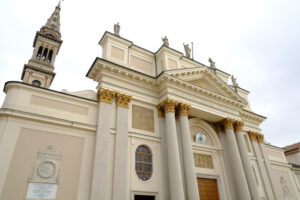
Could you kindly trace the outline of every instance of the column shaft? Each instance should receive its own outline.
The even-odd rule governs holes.
[[[199,200],[199,194],[197,182],[197,178],[195,170],[195,166],[194,161],[192,148],[190,131],[189,126],[187,113],[190,107],[184,104],[180,103],[179,108],[179,112],[180,118],[179,116],[180,128],[181,135],[182,151],[183,165],[185,177],[185,181],[187,193],[187,199],[194,200]]]
[[[167,149],[168,157],[169,176],[170,192],[170,199],[175,200],[184,200],[184,194],[182,178],[180,162],[178,143],[176,132],[175,116],[174,112],[168,112],[165,114],[166,122],[166,133],[167,145],[168,151]]]
[[[232,124],[232,122],[226,119],[225,123],[225,135],[226,143],[228,147],[228,152],[230,155],[229,157],[232,165],[233,177],[235,184],[238,199],[248,200],[252,200],[251,199],[246,179],[241,159],[238,148],[233,129]]]
[[[128,200],[129,198],[127,180],[128,182],[128,124],[128,104],[131,98],[131,97],[121,94],[117,93],[116,97],[117,105],[117,119],[116,129],[115,152],[114,170],[113,193],[113,200]]]
[[[249,158],[247,149],[244,138],[244,134],[242,130],[237,130],[236,133],[237,145],[238,143],[239,150],[241,157],[242,162],[247,180],[248,185],[249,187],[251,198],[254,200],[259,200],[259,196],[257,184],[250,160]]]
[[[93,176],[92,181],[91,200],[106,200],[107,196],[107,191],[108,191],[107,187],[108,169],[108,160],[109,152],[108,154],[109,146],[109,139],[111,119],[112,106],[113,105],[105,102],[100,102],[99,105],[98,124],[95,147],[94,160]]]

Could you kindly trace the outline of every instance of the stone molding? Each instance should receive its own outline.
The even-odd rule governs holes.
[[[112,104],[113,97],[115,96],[115,92],[107,89],[101,88],[98,91],[98,98],[99,102],[104,102]]]
[[[264,143],[264,135],[262,134],[250,131],[248,131],[248,134],[251,141],[256,141],[260,143]]]
[[[130,102],[132,97],[131,96],[119,93],[116,93],[116,102],[117,106],[124,107],[124,108],[128,108],[129,106],[129,102]]]
[[[234,124],[235,133],[237,131],[242,131],[243,129],[244,123],[241,121],[235,121]]]
[[[188,116],[188,113],[191,107],[190,105],[182,103],[179,103],[178,106],[178,115],[181,116]]]

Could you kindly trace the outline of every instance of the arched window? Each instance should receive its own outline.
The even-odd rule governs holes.
[[[48,51],[48,47],[47,49],[46,47],[43,53],[42,59],[45,60],[47,56]]]
[[[39,87],[41,86],[41,82],[38,80],[33,80],[32,83],[32,85]]]
[[[143,145],[141,145],[137,148],[135,158],[136,156],[135,167],[135,168],[137,175],[141,180],[146,181],[150,179],[152,175],[152,154],[150,150],[147,146]]]
[[[49,62],[51,62],[52,57],[53,53],[53,50],[50,50],[48,55],[47,60]]]
[[[42,53],[43,49],[43,47],[41,45],[38,50],[37,57],[37,58],[41,58]]]

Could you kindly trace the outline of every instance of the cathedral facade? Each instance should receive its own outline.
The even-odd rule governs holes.
[[[60,29],[60,5],[58,5],[46,23],[36,34],[33,45],[34,49],[32,57],[24,66],[21,81],[6,81],[4,88],[6,95],[0,111],[0,200],[46,199],[67,200],[213,200],[295,200],[300,199],[291,171],[292,166],[287,162],[283,149],[265,143],[260,124],[267,118],[253,112],[248,101],[248,91],[239,87],[233,77],[231,86],[228,80],[231,75],[217,68],[210,58],[211,65],[207,66],[192,59],[190,48],[185,44],[185,54],[169,47],[167,37],[163,38],[163,45],[155,53],[147,50],[120,36],[120,24],[115,24],[114,33],[105,32],[99,43],[102,48],[102,58],[97,57],[87,71],[86,77],[97,82],[97,92],[91,90],[75,92],[57,91],[49,89],[55,76],[54,67],[55,59],[62,44]]]

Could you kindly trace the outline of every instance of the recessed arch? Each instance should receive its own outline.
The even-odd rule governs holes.
[[[189,126],[190,128],[194,127],[198,127],[202,129],[205,134],[207,134],[208,137],[211,138],[212,142],[213,142],[213,146],[215,146],[220,149],[222,149],[222,147],[218,136],[214,129],[212,128],[210,124],[209,124],[203,120],[198,118],[192,118],[190,119],[189,120]]]

